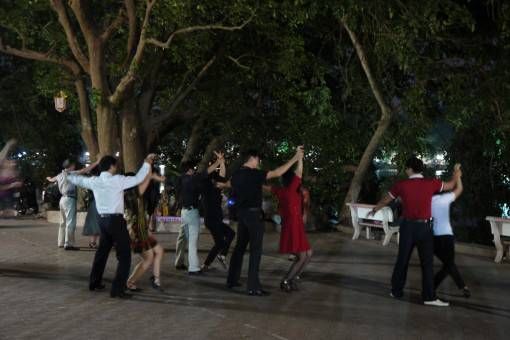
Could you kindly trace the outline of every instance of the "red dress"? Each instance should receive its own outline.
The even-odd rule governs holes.
[[[272,187],[271,190],[277,197],[279,202],[279,212],[282,218],[282,227],[280,239],[280,253],[288,254],[289,253],[298,253],[310,250],[310,246],[305,232],[302,213],[302,197],[299,191],[301,183],[301,178],[295,175],[288,187]]]

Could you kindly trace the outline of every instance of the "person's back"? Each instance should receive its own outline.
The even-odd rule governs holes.
[[[435,236],[446,235],[453,235],[452,228],[450,222],[450,209],[451,203],[455,201],[455,195],[452,191],[444,194],[434,195],[432,199],[432,206],[433,230]]]
[[[236,208],[240,209],[261,208],[262,204],[262,186],[266,180],[266,172],[262,170],[249,168],[243,166],[234,173],[231,178],[232,188],[236,198]]]

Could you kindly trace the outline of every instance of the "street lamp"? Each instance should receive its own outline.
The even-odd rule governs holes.
[[[65,111],[67,108],[67,103],[66,99],[67,97],[66,93],[62,90],[60,90],[56,96],[54,98],[54,103],[56,111],[61,112]]]

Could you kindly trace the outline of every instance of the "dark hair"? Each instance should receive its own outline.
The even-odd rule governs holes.
[[[111,167],[116,165],[117,164],[117,160],[115,157],[108,155],[103,157],[102,157],[99,163],[99,168],[101,172],[110,170]]]
[[[261,153],[258,150],[254,149],[247,149],[241,153],[241,158],[243,163],[245,163],[252,157],[257,157],[261,159],[262,157]]]
[[[424,170],[424,165],[422,161],[415,156],[413,156],[407,160],[405,165],[407,170],[407,168],[408,168],[412,169],[414,173],[422,173]]]
[[[74,160],[70,159],[66,159],[62,164],[62,166],[64,169],[68,169],[69,168],[73,165],[76,165],[76,162]]]
[[[190,170],[194,169],[196,165],[196,162],[190,161],[186,161],[182,163],[181,164],[181,171],[184,173],[188,172]]]

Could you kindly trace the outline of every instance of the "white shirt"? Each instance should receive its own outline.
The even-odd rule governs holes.
[[[76,198],[76,186],[68,181],[68,176],[73,173],[65,169],[62,172],[56,176],[58,187],[61,194],[63,196],[73,197]]]
[[[439,195],[434,195],[432,198],[432,205],[433,231],[435,236],[446,235],[453,235],[453,231],[450,222],[450,207],[451,203],[455,201],[456,197],[452,191],[448,193]]]
[[[112,174],[106,171],[102,172],[98,177],[88,177],[72,174],[68,174],[68,180],[78,186],[93,190],[97,210],[99,214],[124,214],[124,191],[141,183],[145,178],[149,172],[151,166],[147,163],[144,163],[135,176],[112,175]]]

